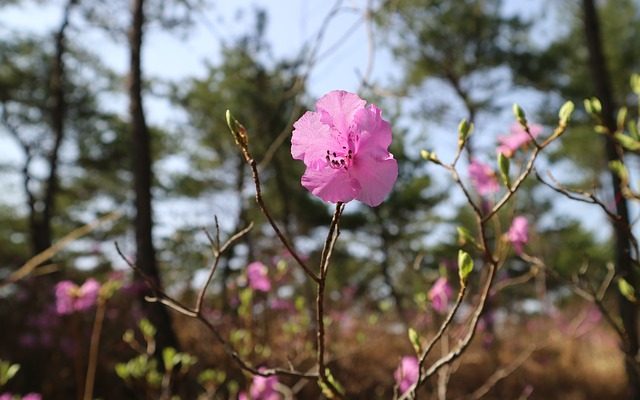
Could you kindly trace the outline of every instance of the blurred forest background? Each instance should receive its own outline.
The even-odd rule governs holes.
[[[255,365],[313,366],[313,289],[275,237],[255,204],[252,178],[226,126],[226,109],[247,127],[262,179],[265,198],[282,229],[311,261],[319,258],[332,209],[300,187],[303,165],[290,158],[291,125],[325,92],[336,89],[352,90],[380,107],[393,128],[392,152],[399,161],[400,177],[389,198],[377,208],[348,203],[328,284],[328,316],[332,372],[347,390],[363,399],[393,397],[393,372],[401,356],[412,353],[407,327],[430,333],[444,318],[432,306],[427,292],[439,277],[448,277],[456,287],[455,258],[460,245],[457,227],[473,227],[473,216],[446,174],[421,159],[420,149],[430,149],[446,160],[455,154],[458,122],[465,117],[476,126],[461,163],[476,159],[494,163],[498,136],[510,132],[512,102],[518,102],[549,136],[563,101],[600,97],[611,116],[619,106],[639,107],[628,82],[632,73],[640,71],[640,2],[636,0],[571,1],[461,0],[384,0],[223,2],[212,0],[1,0],[0,5],[0,243],[0,359],[21,365],[9,382],[0,381],[0,393],[41,393],[45,399],[83,398],[95,322],[103,312],[94,397],[108,399],[133,398],[233,398],[251,382],[204,328],[191,319],[143,299],[152,293],[119,256],[115,246],[167,292],[191,304],[206,277],[212,255],[206,231],[215,232],[216,216],[224,238],[253,222],[254,228],[223,255],[203,307],[224,337]],[[637,307],[621,299],[614,283],[597,302],[584,293],[604,281],[613,264],[634,288],[636,263],[621,271],[615,232],[601,208],[569,200],[532,177],[495,223],[507,228],[515,214],[527,216],[532,230],[525,252],[544,262],[544,268],[513,252],[505,253],[498,284],[473,345],[451,369],[447,398],[615,399],[640,397],[640,375],[625,369],[624,354],[637,354],[637,327],[625,350],[601,311],[632,305],[631,325],[637,325]],[[597,193],[606,205],[618,204],[604,144],[587,112],[578,109],[567,132],[537,162],[541,176],[550,171],[564,185]],[[112,289],[95,307],[66,315],[55,308],[55,286],[64,279],[82,285],[89,277]],[[597,9],[597,34],[608,71],[607,102],[592,69],[593,19],[586,16],[591,5]],[[267,265],[271,291],[251,290],[245,267],[255,260]],[[316,385],[305,380],[282,378],[293,398],[321,398]],[[631,174],[639,168],[637,157],[630,153],[625,161]],[[169,346],[179,352],[156,360],[152,355]],[[638,208],[629,203],[629,222],[638,219]],[[482,391],[496,370],[505,374]],[[439,383],[424,389],[437,399]]]

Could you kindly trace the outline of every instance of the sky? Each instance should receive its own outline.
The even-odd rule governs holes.
[[[143,70],[147,78],[178,80],[187,77],[204,76],[206,63],[215,64],[220,63],[222,43],[228,43],[248,32],[253,25],[252,11],[259,7],[265,10],[269,18],[266,33],[266,42],[270,44],[274,60],[297,55],[305,45],[313,42],[336,1],[313,0],[235,0],[212,2],[213,6],[198,14],[188,35],[165,32],[152,23],[147,27],[143,51]],[[371,80],[384,86],[399,79],[400,69],[387,50],[377,45],[372,54],[368,45],[367,25],[364,18],[367,0],[343,0],[341,10],[330,21],[319,47],[320,60],[314,67],[309,77],[308,86],[311,98],[316,98],[331,90],[338,89],[357,91],[363,74],[369,63],[369,57],[374,56]],[[0,34],[9,34],[13,31],[48,33],[61,23],[61,0],[52,0],[44,3],[26,2],[19,6],[5,7],[0,14]],[[126,43],[116,41],[98,30],[77,26],[76,31],[85,46],[98,52],[104,63],[124,75],[128,67],[128,52]],[[526,93],[514,93],[504,97],[505,111],[477,123],[489,139],[478,143],[479,149],[492,156],[495,135],[505,132],[512,120],[510,103],[517,101],[528,109],[533,109],[541,99]],[[421,145],[436,150],[443,160],[451,156],[456,146],[455,128],[458,120],[448,121],[444,124],[421,122],[404,119],[402,123],[414,131],[425,130],[430,139]],[[549,14],[548,0],[532,1],[508,0],[504,12],[532,18],[544,17],[537,30],[536,39],[543,44],[554,32],[554,16]],[[176,111],[165,101],[146,97],[146,111],[150,122],[161,125],[176,122]],[[0,157],[4,161],[19,162],[21,155],[15,144],[0,134]],[[22,194],[18,178],[6,186],[14,193],[17,203],[21,203]],[[111,106],[125,113],[127,100],[123,98],[112,102]],[[426,87],[442,96],[446,91],[435,82]],[[219,214],[222,210],[213,208],[199,211]],[[570,206],[566,213],[583,213]],[[128,10],[123,10],[123,18],[127,18]],[[185,210],[185,205],[177,205],[178,209]],[[413,151],[417,154],[421,148],[417,147]],[[379,38],[374,29],[374,39]]]

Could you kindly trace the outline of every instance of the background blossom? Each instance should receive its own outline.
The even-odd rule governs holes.
[[[507,237],[509,241],[513,246],[515,251],[518,255],[522,254],[524,245],[529,241],[528,232],[528,222],[526,218],[522,216],[516,216],[513,220],[511,225],[507,233]]]
[[[428,293],[428,297],[431,302],[432,306],[435,311],[439,313],[443,313],[447,310],[449,301],[451,297],[453,292],[451,287],[445,277],[439,277],[436,281]]]
[[[76,311],[81,311],[89,309],[96,303],[100,288],[99,282],[90,277],[83,285],[79,287],[73,282],[66,280],[58,282],[55,287],[56,307],[56,312],[61,315],[70,314]]]
[[[271,283],[268,277],[268,269],[263,263],[259,262],[253,262],[248,265],[247,270],[247,276],[249,287],[256,291],[269,292],[271,289]]]
[[[500,144],[497,149],[498,153],[502,153],[505,157],[511,157],[517,150],[531,142],[532,140],[531,135],[534,139],[542,132],[543,128],[540,124],[529,124],[529,129],[531,136],[526,132],[520,123],[515,123],[511,125],[510,135],[498,136],[498,141]]]
[[[477,192],[481,196],[489,195],[499,191],[499,185],[494,171],[489,165],[476,160],[472,160],[468,167],[468,171],[471,181]]]
[[[411,386],[417,382],[418,378],[419,367],[419,363],[418,359],[414,356],[403,356],[400,363],[394,374],[395,380],[400,392],[400,394],[404,394]]]

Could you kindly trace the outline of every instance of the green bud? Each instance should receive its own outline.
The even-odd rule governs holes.
[[[473,124],[468,122],[466,119],[462,119],[458,126],[458,147],[460,148],[462,147],[473,130]]]
[[[636,95],[640,96],[640,74],[632,74],[630,79],[631,83],[631,87],[633,91]]]
[[[226,118],[227,124],[237,144],[244,150],[246,150],[248,146],[248,138],[246,128],[234,118],[229,109],[226,112]]]
[[[623,278],[618,279],[618,289],[621,294],[628,300],[635,303],[636,301],[635,291],[632,285],[627,281]]]
[[[526,123],[526,116],[522,108],[516,103],[514,103],[513,106],[513,112],[517,120],[521,123]]]
[[[501,177],[501,178],[503,182],[507,188],[510,188],[510,176],[509,178],[510,161],[508,157],[507,157],[502,153],[498,153],[498,164]]]
[[[638,124],[636,120],[632,119],[630,119],[627,125],[629,132],[630,133],[632,138],[636,140],[640,140],[640,133],[638,129]]]
[[[595,132],[599,133],[600,134],[608,134],[609,132],[608,128],[606,126],[598,124],[599,125],[595,125],[594,128]]]
[[[439,160],[435,152],[430,151],[424,149],[420,151],[420,154],[421,156],[424,160],[438,163],[440,161]]]
[[[626,149],[630,151],[639,151],[640,149],[640,141],[639,141],[635,139],[630,136],[620,133],[616,133],[614,136],[617,141]]]
[[[566,124],[569,120],[575,108],[575,106],[573,102],[572,101],[568,101],[563,104],[559,111],[559,119],[561,124]]]
[[[624,164],[619,160],[614,160],[616,161],[611,161],[609,164],[609,168],[624,182],[628,182],[628,173],[626,168]]]
[[[422,351],[421,350],[421,345],[419,336],[417,332],[413,328],[409,328],[408,331],[408,335],[410,342],[411,343],[416,354],[416,355],[420,355]]]
[[[601,113],[602,109],[602,105],[599,99],[595,97],[592,97],[591,100],[591,105],[594,112],[598,114]]]
[[[473,270],[474,266],[473,260],[469,254],[463,250],[459,250],[458,257],[458,265],[460,281],[463,286],[464,286],[467,278]]]
[[[628,111],[626,107],[622,107],[618,112],[616,120],[617,120],[617,125],[616,125],[618,130],[621,131],[623,130],[625,125],[627,114]]]
[[[593,110],[590,99],[584,99],[583,102],[584,107],[587,113],[589,114],[593,114]]]

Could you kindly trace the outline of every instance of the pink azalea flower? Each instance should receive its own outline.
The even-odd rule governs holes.
[[[302,185],[325,202],[347,202],[355,199],[373,207],[379,205],[390,192],[397,178],[398,172],[397,162],[388,150],[392,137],[390,124],[381,117],[381,110],[374,105],[366,106],[366,102],[354,94],[344,91],[331,91],[316,102],[316,112],[308,111],[294,124],[291,152],[294,159],[303,160],[306,170],[301,180]]]
[[[447,311],[449,300],[453,293],[452,289],[445,277],[439,277],[436,281],[430,290],[429,289],[428,297],[431,302],[433,309],[437,312],[442,314]]]
[[[22,398],[22,400],[42,400],[42,396],[38,393],[32,393],[34,392],[26,394]]]
[[[0,394],[0,400],[11,400],[13,399],[13,395],[12,397],[11,393],[4,393]]]
[[[535,124],[529,124],[530,136],[519,123],[514,123],[511,127],[509,135],[499,136],[498,140],[500,144],[497,149],[498,153],[502,153],[506,157],[510,157],[520,148],[531,142],[531,136],[536,137],[542,132],[543,128],[541,125]]]
[[[526,218],[522,216],[516,216],[513,220],[511,225],[507,233],[507,238],[513,246],[515,251],[518,255],[522,254],[523,249],[524,245],[528,242],[529,238],[528,233],[528,222]]]
[[[248,396],[245,392],[239,394],[238,400],[281,400],[282,397],[276,389],[279,382],[277,376],[264,377],[256,375],[253,378]]]
[[[256,291],[269,292],[271,289],[271,283],[268,277],[268,269],[265,265],[260,262],[253,262],[248,265],[247,270],[247,276],[249,287]]]
[[[499,191],[499,185],[494,171],[489,165],[473,159],[468,168],[468,172],[472,183],[479,195],[482,196],[490,195]]]
[[[394,374],[394,378],[399,389],[401,395],[408,391],[410,387],[416,383],[418,379],[419,371],[419,363],[418,359],[414,356],[403,356],[400,363]]]
[[[94,279],[90,278],[80,287],[68,280],[58,282],[55,287],[56,305],[56,312],[61,315],[70,314],[76,311],[81,311],[89,309],[96,303],[101,285]]]

